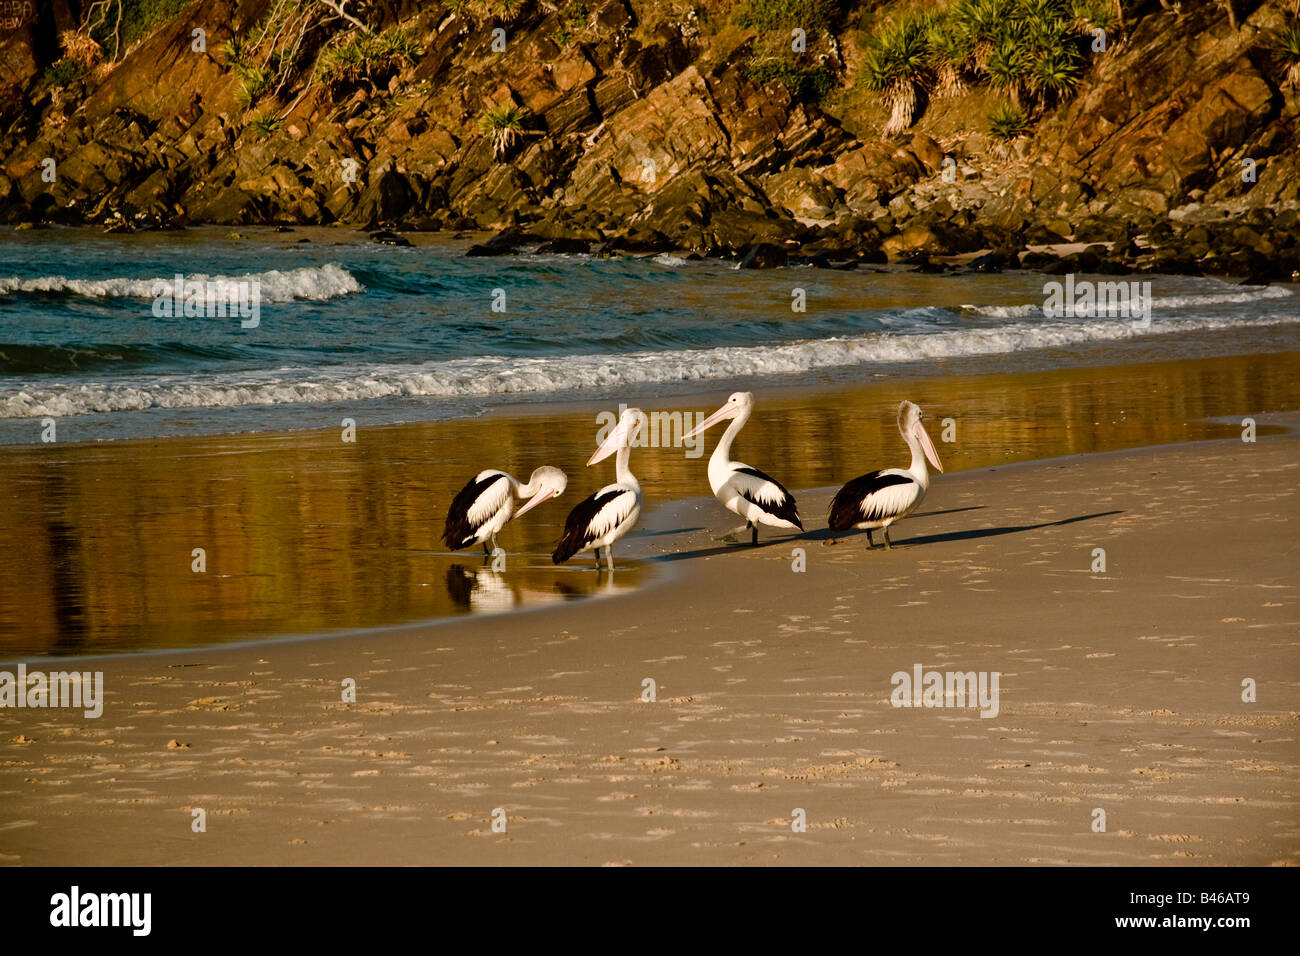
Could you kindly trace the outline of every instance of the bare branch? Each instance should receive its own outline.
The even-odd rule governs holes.
[[[373,34],[371,28],[356,18],[346,12],[344,8],[349,0],[317,0],[332,10],[339,16],[348,21],[368,34]]]

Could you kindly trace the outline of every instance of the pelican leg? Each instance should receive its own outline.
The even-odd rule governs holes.
[[[484,555],[489,555],[490,551],[489,546],[486,540],[482,542],[482,546]]]
[[[614,565],[612,551],[612,544],[606,546],[605,550],[607,567],[610,572],[614,572]]]
[[[492,552],[495,552],[498,548],[497,536],[494,533],[491,537],[492,547]]]
[[[889,536],[889,530],[887,525],[881,530],[883,530],[885,545],[886,550],[892,550],[892,547]]]
[[[752,537],[751,542],[752,546],[758,546],[758,532],[757,525],[751,523],[749,526],[752,532]]]
[[[595,568],[599,574],[601,567],[601,560],[600,553],[601,549],[598,547],[594,549],[595,564]]]
[[[737,540],[739,535],[747,531],[752,527],[748,521],[745,525],[727,532],[721,535],[713,537],[713,540],[722,542],[727,541],[733,542]]]
[[[868,550],[875,548],[873,533],[873,529],[867,529],[868,541]]]

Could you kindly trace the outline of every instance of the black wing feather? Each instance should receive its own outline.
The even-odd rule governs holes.
[[[471,479],[455,497],[446,516],[443,541],[452,550],[459,550],[467,546],[467,540],[473,537],[477,530],[469,522],[468,512],[480,495],[496,481],[505,480],[505,475],[498,473],[482,480]]]
[[[909,483],[913,481],[911,477],[894,474],[885,474],[879,470],[855,478],[842,487],[836,494],[831,503],[828,521],[830,529],[837,531],[846,530],[863,521],[874,520],[882,516],[866,514],[862,511],[861,504],[867,496],[890,486]]]
[[[735,470],[749,475],[763,481],[772,483],[783,493],[784,499],[778,503],[759,500],[750,496],[742,491],[742,497],[776,517],[790,522],[800,529],[804,531],[797,509],[797,502],[793,495],[777,480],[753,467],[745,466]]]
[[[589,533],[590,525],[597,514],[610,501],[626,493],[626,489],[618,488],[607,492],[593,494],[578,504],[570,513],[566,520],[564,532],[552,555],[553,563],[558,564],[563,563],[587,546],[596,538]]]

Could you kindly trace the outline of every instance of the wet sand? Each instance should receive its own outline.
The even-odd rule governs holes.
[[[896,527],[894,551],[867,552],[859,535],[828,546],[824,530],[797,540],[770,536],[758,549],[714,544],[708,533],[734,524],[711,498],[653,507],[624,552],[654,567],[653,581],[631,594],[500,617],[476,617],[337,638],[87,660],[105,673],[107,704],[98,721],[63,711],[0,711],[0,861],[12,864],[1294,864],[1299,862],[1300,584],[1297,535],[1300,438],[1264,431],[1256,444],[1232,439],[971,469],[936,479],[921,513]],[[1000,673],[999,710],[891,707],[891,674],[923,668]],[[810,529],[823,528],[829,487],[798,495]],[[1243,679],[1258,682],[1258,702],[1242,702]],[[341,682],[356,681],[356,703],[341,702]],[[193,809],[206,810],[206,833],[192,832]],[[641,700],[647,677],[656,683],[656,701]],[[1105,549],[1106,571],[1094,571],[1095,548]],[[791,829],[796,808],[807,816],[803,833]],[[1106,813],[1106,832],[1093,832],[1098,808]],[[507,830],[492,830],[498,808]]]
[[[551,566],[549,556],[570,507],[613,478],[612,462],[585,469],[604,402],[518,405],[472,420],[382,425],[342,408],[335,419],[356,415],[356,442],[344,442],[343,429],[89,444],[34,444],[0,447],[0,662],[20,657],[189,646],[374,627],[570,601],[596,588],[588,574]],[[875,467],[907,463],[894,418],[900,396],[921,403],[948,474],[1040,458],[1236,436],[1243,416],[1300,406],[1300,353],[1291,352],[1009,374],[956,374],[938,368],[922,379],[880,375],[852,388],[759,388],[754,416],[734,447],[735,454],[796,489],[836,485]],[[481,554],[448,554],[439,539],[447,505],[466,480],[485,467],[509,468],[523,477],[539,464],[559,465],[571,476],[567,494],[506,527],[499,542],[511,555],[506,576],[481,569]],[[720,431],[713,430],[696,447],[638,448],[632,457],[650,508],[708,493],[705,462]],[[717,387],[667,402],[627,395],[648,411],[703,416],[718,406],[731,389]],[[660,571],[627,560],[617,586],[637,586]],[[824,515],[805,509],[810,528],[824,527]],[[194,572],[194,549],[203,549],[204,571]]]

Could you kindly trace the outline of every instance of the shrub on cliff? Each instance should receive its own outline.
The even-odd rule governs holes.
[[[835,85],[835,78],[827,68],[820,66],[804,70],[799,69],[781,57],[752,60],[745,68],[746,76],[760,84],[778,82],[785,86],[796,100],[803,102],[821,102]]]
[[[83,32],[106,50],[111,50],[110,59],[115,61],[122,52],[138,40],[144,37],[158,25],[170,19],[196,1],[194,0],[101,0],[88,5]]]
[[[1274,45],[1273,49],[1281,58],[1286,71],[1283,85],[1293,88],[1300,88],[1300,27],[1289,27],[1283,31]]]
[[[1023,111],[1017,106],[1010,104],[1002,104],[994,109],[988,116],[989,130],[990,134],[995,140],[1005,143],[1015,139],[1027,131],[1029,123]]]
[[[47,69],[40,81],[42,87],[51,88],[61,88],[69,85],[86,74],[86,67],[79,62],[68,57],[64,57]]]
[[[413,63],[422,52],[412,29],[404,27],[394,27],[379,34],[348,34],[325,48],[316,62],[315,78],[328,84],[368,83],[373,89],[384,83],[408,63]]]
[[[840,3],[835,0],[743,0],[736,9],[734,20],[741,26],[763,31],[782,29],[802,28],[809,33],[827,31],[840,7]]]
[[[973,0],[960,0],[946,9],[890,20],[868,34],[859,82],[878,94],[889,116],[883,131],[886,137],[897,134],[912,124],[920,96],[928,91],[942,97],[960,92],[969,83],[983,83],[1008,97],[1013,106],[1036,109],[1072,94],[1079,81],[1084,50],[1091,42],[1089,33],[1112,21],[1101,9],[1104,0]]]
[[[479,121],[480,130],[492,137],[494,157],[499,160],[505,157],[523,131],[523,124],[526,117],[525,110],[510,103],[489,107]]]
[[[867,88],[879,94],[890,116],[884,130],[885,136],[892,136],[909,127],[913,120],[920,87],[926,81],[929,53],[927,42],[928,22],[920,18],[910,18],[889,23],[873,36],[866,49],[861,77]]]

